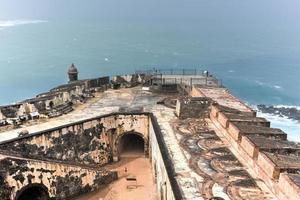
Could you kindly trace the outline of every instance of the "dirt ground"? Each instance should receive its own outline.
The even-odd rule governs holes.
[[[138,199],[147,200],[157,200],[156,186],[153,179],[151,168],[151,164],[148,158],[146,158],[141,154],[131,154],[123,154],[119,162],[110,165],[107,167],[111,170],[119,171],[118,172],[119,179],[102,189],[98,191],[84,195],[75,200],[140,200]],[[137,181],[128,181],[125,179],[129,177],[135,177]]]

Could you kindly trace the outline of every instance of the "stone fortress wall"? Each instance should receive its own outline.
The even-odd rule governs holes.
[[[111,77],[111,81],[108,76],[91,79],[79,80],[70,81],[69,83],[58,86],[52,89],[48,92],[36,95],[36,97],[29,99],[10,105],[0,106],[0,126],[21,124],[28,120],[35,119],[41,117],[55,117],[71,112],[73,109],[72,105],[80,103],[84,103],[88,98],[93,97],[94,92],[107,90],[111,85],[114,89],[121,87],[131,87],[136,86],[140,84],[148,84],[151,79],[151,75],[139,74],[130,74],[132,75],[115,76]]]
[[[62,199],[98,189],[109,183],[117,178],[116,172],[108,171],[101,167],[114,161],[118,161],[120,148],[120,139],[128,134],[137,134],[143,138],[145,155],[150,157],[158,190],[162,190],[161,193],[165,195],[165,199],[175,199],[181,192],[173,193],[173,187],[179,189],[174,178],[169,174],[172,173],[171,163],[163,144],[159,144],[162,138],[159,138],[159,127],[154,117],[151,113],[114,113],[63,126],[21,137],[0,143],[0,153],[8,156],[0,159],[1,175],[3,186],[9,193],[9,199],[14,199],[25,189],[35,184],[45,187],[50,196],[56,199]],[[68,189],[59,187],[62,183],[68,185]]]
[[[71,165],[66,163],[22,158],[14,158],[11,157],[7,158],[0,159],[1,174],[0,179],[0,195],[1,199],[19,199],[23,191],[31,188],[31,192],[34,193],[44,192],[49,198],[61,199],[65,199],[98,189],[111,182],[117,179],[117,172],[106,171],[105,169],[94,168],[85,166]],[[5,170],[6,174],[3,173]]]
[[[145,142],[145,152],[148,152],[148,116],[142,114],[132,115],[113,114],[106,116],[100,116],[99,118],[91,119],[82,122],[78,122],[60,127],[55,128],[30,135],[17,138],[0,144],[0,151],[18,155],[23,157],[35,159],[43,159],[43,158],[74,163],[78,163],[88,165],[101,166],[110,162],[114,159],[117,161],[119,155],[118,144],[121,137],[125,134],[136,133],[141,135]]]
[[[217,175],[226,175],[226,168],[223,164],[233,162],[240,167],[244,166],[248,171],[238,171],[247,176],[244,181],[246,185],[240,188],[247,188],[248,180],[261,180],[279,200],[295,200],[300,199],[300,145],[287,140],[287,134],[280,130],[270,127],[270,122],[263,118],[257,117],[254,111],[234,96],[225,88],[220,86],[213,81],[207,86],[207,78],[202,78],[203,84],[179,84],[159,82],[153,93],[160,92],[179,90],[185,93],[189,92],[189,97],[173,96],[163,102],[166,107],[170,106],[169,115],[176,115],[177,119],[172,118],[170,122],[163,117],[157,120],[156,113],[139,111],[126,111],[125,107],[122,112],[108,114],[34,133],[6,141],[0,143],[0,164],[1,168],[0,173],[0,196],[10,199],[14,199],[26,189],[32,186],[45,191],[51,197],[58,199],[75,196],[79,193],[88,192],[104,186],[117,178],[116,172],[105,170],[105,165],[118,160],[122,146],[122,138],[134,133],[143,139],[145,156],[149,156],[152,166],[153,175],[160,198],[165,200],[184,199],[195,196],[205,199],[215,195],[213,189],[209,189],[218,177],[209,176],[209,173],[215,174],[205,162],[195,165],[191,156],[189,163],[178,163],[178,158],[184,158],[188,151],[198,160],[208,156],[215,165],[223,169]],[[202,133],[192,134],[185,128],[180,129],[181,134],[191,134],[187,136],[182,135],[185,150],[172,151],[171,141],[165,141],[169,134],[176,143],[176,133],[170,128],[170,134],[166,132],[165,126],[184,124],[184,120],[199,124],[199,129],[205,129],[209,120],[212,124],[214,134],[207,130]],[[125,76],[117,76],[112,79],[112,87],[116,89],[120,87],[131,87],[141,84],[153,84],[153,80],[148,76],[140,74]],[[195,179],[189,177],[190,165],[196,169],[193,173],[203,175],[205,181],[199,185]],[[223,154],[223,158],[232,158],[223,162],[212,159],[213,151]],[[67,188],[63,191],[58,187],[62,184],[71,184],[71,188]],[[207,152],[200,148],[211,146],[215,147]],[[256,192],[260,188],[254,185],[255,193],[263,193],[262,191]],[[228,190],[236,194],[242,194],[237,190]],[[254,199],[261,194],[252,194]],[[197,143],[193,143],[193,137],[197,138]],[[197,190],[203,186],[202,194]],[[53,92],[59,91],[61,87],[53,90]],[[207,135],[199,140],[201,134]],[[195,185],[191,185],[190,179],[194,181]],[[174,151],[184,157],[178,157]],[[214,142],[210,142],[209,137],[212,137]],[[72,182],[78,183],[76,187]],[[186,80],[192,80],[189,76]],[[77,83],[73,82],[66,85]],[[180,174],[181,169],[184,173]]]
[[[211,107],[210,118],[221,131],[222,135],[229,141],[233,152],[236,152],[236,156],[252,171],[252,175],[256,178],[263,180],[272,192],[278,197],[283,200],[293,200],[300,199],[300,189],[299,185],[300,175],[300,145],[294,142],[287,141],[287,134],[280,129],[270,128],[270,122],[263,118],[256,117],[256,113],[244,104],[244,106],[238,102],[241,102],[234,97],[224,88],[220,93],[219,89],[194,87],[190,94],[193,96],[210,97],[216,102]],[[232,107],[231,109],[225,108],[224,105]]]
[[[21,102],[12,105],[0,106],[0,125],[5,125],[13,122],[11,121],[19,122],[28,120],[34,118],[36,118],[42,115],[45,117],[55,117],[60,115],[65,114],[73,110],[71,105],[77,103],[86,101],[86,99],[93,96],[92,93],[94,91],[104,90],[108,87],[109,81],[109,77],[102,77],[98,78],[85,80],[80,80],[61,85],[52,89],[48,92],[37,95],[35,98],[25,100]]]

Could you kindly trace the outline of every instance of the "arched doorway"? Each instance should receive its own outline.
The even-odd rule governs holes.
[[[121,136],[118,142],[118,150],[120,157],[135,156],[140,156],[145,154],[145,143],[144,139],[141,134],[136,133],[132,132],[133,133],[127,133]]]
[[[53,101],[50,101],[49,104],[49,108],[52,109],[53,109],[54,105]]]
[[[49,196],[47,188],[44,185],[40,184],[31,184],[24,187],[18,192],[17,191],[16,200],[49,200]]]

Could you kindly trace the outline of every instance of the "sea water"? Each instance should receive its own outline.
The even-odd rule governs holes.
[[[232,93],[251,105],[262,104],[300,106],[299,78],[300,72],[300,23],[295,25],[270,23],[267,27],[261,24],[251,24],[209,23],[204,20],[187,21],[183,20],[167,20],[157,21],[129,20],[108,22],[104,21],[37,20],[12,20],[0,21],[0,104],[7,104],[31,97],[58,85],[67,82],[67,70],[70,63],[75,63],[79,71],[80,79],[110,75],[131,73],[139,69],[166,68],[196,68],[210,71],[222,80],[223,84],[230,89]],[[281,128],[289,133],[289,138],[300,142],[300,124],[294,121],[270,115],[260,114],[272,120],[272,126]]]

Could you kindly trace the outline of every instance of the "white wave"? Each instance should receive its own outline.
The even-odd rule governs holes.
[[[289,140],[297,142],[300,142],[300,124],[298,121],[290,119],[284,116],[282,117],[277,115],[265,113],[258,111],[257,115],[260,117],[264,117],[265,118],[271,122],[271,127],[274,128],[279,128],[283,130],[283,131],[287,133],[288,137]]]
[[[277,89],[282,89],[282,87],[278,85],[274,85],[274,88]]]
[[[254,105],[250,105],[248,104],[251,108],[257,111],[257,116],[265,118],[271,122],[271,127],[274,128],[278,128],[282,130],[283,130],[286,134],[287,132],[288,140],[298,142],[300,142],[300,122],[299,122],[296,120],[290,119],[286,116],[281,116],[274,114],[267,113],[263,113]],[[288,108],[296,108],[300,110],[300,107],[287,105],[276,105],[273,107],[279,108],[283,107]]]
[[[0,28],[3,27],[11,27],[19,25],[31,24],[44,23],[48,21],[43,20],[8,20],[4,21],[0,20]]]
[[[276,105],[273,107],[278,108],[294,108],[298,110],[300,110],[300,106],[286,105]]]
[[[260,86],[263,86],[271,88],[280,90],[281,88],[282,90],[282,86],[278,85],[272,85],[269,83],[264,82],[257,80],[255,80],[255,83]]]
[[[266,83],[256,80],[255,83],[261,86],[266,85]]]

